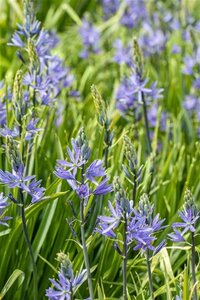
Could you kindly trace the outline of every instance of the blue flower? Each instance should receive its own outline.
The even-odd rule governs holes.
[[[127,0],[125,1],[126,5],[125,10],[123,15],[120,20],[120,23],[125,26],[129,28],[133,28],[137,26],[141,20],[143,20],[147,15],[145,4],[143,0],[138,1],[136,0]]]
[[[7,221],[13,218],[6,216],[5,215],[6,208],[9,206],[8,200],[7,202],[8,197],[4,197],[2,192],[1,194],[0,192],[0,225],[7,226],[8,226]]]
[[[184,235],[188,232],[193,233],[197,232],[195,227],[197,222],[200,218],[200,214],[196,207],[194,203],[193,197],[190,191],[186,190],[184,195],[185,203],[183,210],[179,210],[178,213],[180,217],[183,222],[176,222],[172,224],[172,227],[174,231],[173,233],[169,234],[170,239],[175,242],[180,242],[185,240]],[[177,227],[178,228],[183,230],[182,231],[178,231]]]
[[[132,90],[132,86],[129,81],[128,78],[123,78],[117,91],[116,99],[117,101],[116,106],[119,111],[123,114],[127,112],[136,108],[137,106],[137,99],[135,95],[133,95]]]
[[[112,186],[110,183],[108,186],[107,182],[108,184],[108,179],[106,176],[98,185],[94,190],[93,193],[95,195],[104,195],[111,192],[112,190]]]
[[[147,195],[143,194],[139,201],[138,210],[134,209],[134,216],[130,220],[128,227],[128,240],[129,244],[136,241],[136,246],[132,249],[137,250],[141,249],[143,252],[149,249],[156,253],[165,245],[165,241],[162,241],[156,248],[153,244],[156,239],[155,234],[162,229],[167,226],[162,226],[164,219],[160,220],[160,217],[158,213],[153,219],[154,205],[151,205]]]
[[[81,148],[80,147],[75,139],[72,139],[71,143],[72,145],[72,150],[68,147],[67,146],[67,150],[69,157],[70,161],[69,162],[65,160],[57,160],[58,164],[62,166],[63,167],[67,167],[68,169],[69,167],[68,172],[72,172],[73,176],[75,176],[77,172],[77,169],[81,167],[85,164],[86,161],[82,156]],[[65,179],[67,179],[66,177]]]
[[[128,65],[127,66],[131,67],[132,65],[131,45],[123,46],[123,45],[122,41],[118,39],[118,40],[115,41],[114,44],[113,44],[116,50],[115,54],[113,58],[114,61],[120,65],[124,63]]]
[[[100,41],[100,34],[96,27],[92,26],[87,20],[83,20],[82,25],[79,29],[79,33],[81,37],[83,44],[85,48],[80,54],[80,57],[85,58],[87,58],[90,52],[95,53],[99,53],[100,49],[99,45]]]
[[[36,119],[32,118],[29,122],[26,128],[26,132],[25,139],[28,141],[32,139],[33,139],[34,135],[40,131],[43,129],[41,129],[36,127],[37,124],[39,120],[39,118]]]
[[[19,135],[19,128],[16,126],[13,127],[13,129],[8,128],[5,124],[3,128],[0,128],[0,135],[4,137],[13,137],[11,138],[18,137]]]
[[[97,181],[93,178],[95,177],[99,177],[106,176],[105,169],[102,167],[103,163],[101,160],[94,160],[87,169],[86,172],[86,178],[97,185],[98,185]]]
[[[169,238],[174,242],[184,242],[185,240],[183,236],[182,237],[182,233],[175,228],[173,228],[174,230],[174,232],[170,234],[168,234]]]
[[[146,89],[146,85],[148,81],[147,79],[143,80],[139,79],[137,75],[136,74],[132,74],[129,79],[130,83],[131,90],[127,93],[127,95],[129,94],[130,96],[136,93],[138,93],[137,94],[138,101],[141,105],[143,101],[142,97],[142,94],[149,94],[153,91],[151,89],[147,88]]]
[[[117,11],[119,8],[120,4],[120,0],[102,0],[104,14],[104,18],[107,19],[114,15]]]
[[[18,187],[19,188],[23,191],[27,192],[32,198],[32,203],[34,203],[40,201],[43,197],[43,196],[45,189],[40,186],[41,181],[36,181],[35,176],[35,175],[28,176],[24,176],[24,168],[23,164],[20,164],[20,165],[14,168],[12,173],[5,171],[0,170],[0,183],[4,184],[12,188]]]
[[[50,279],[50,281],[54,286],[54,288],[48,288],[46,291],[46,295],[49,299],[54,300],[69,300],[71,299],[70,294],[71,296],[71,287],[74,294],[76,290],[87,278],[86,273],[87,272],[84,268],[84,270],[78,274],[74,277],[73,274],[69,279],[65,277],[62,271],[58,273],[58,281],[54,280],[55,279]]]
[[[76,192],[80,199],[88,199],[90,195],[90,192],[88,184],[82,184],[78,186],[76,190]]]
[[[54,173],[58,177],[66,180],[71,187],[76,193],[80,199],[87,199],[91,194],[98,195],[103,195],[108,193],[112,190],[112,186],[107,184],[108,179],[107,179],[105,170],[103,167],[103,162],[100,160],[95,160],[86,168],[91,151],[85,138],[81,140],[84,135],[82,135],[81,130],[77,139],[72,139],[72,151],[68,146],[67,150],[69,157],[69,161],[63,160],[57,160],[57,164]],[[78,173],[81,173],[81,180]],[[102,178],[100,181],[96,178]]]
[[[95,231],[96,231],[105,236],[110,236],[108,237],[114,238],[115,237],[115,233],[112,231],[117,228],[123,215],[122,214],[122,210],[118,202],[116,202],[115,209],[109,200],[108,204],[110,212],[110,215],[108,216],[100,216],[98,217],[98,221],[100,221],[98,224],[99,228],[98,226]]]

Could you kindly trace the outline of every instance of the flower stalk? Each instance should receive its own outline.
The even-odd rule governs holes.
[[[147,110],[146,103],[145,99],[144,92],[142,92],[142,100],[143,110],[145,123],[145,127],[147,140],[148,153],[150,154],[152,152],[151,141],[150,136],[149,125],[147,115]]]
[[[90,298],[92,300],[94,299],[94,295],[93,288],[92,279],[91,275],[90,266],[88,254],[86,242],[85,233],[85,225],[84,208],[84,198],[80,199],[80,212],[81,230],[81,239],[83,248],[84,260],[87,271],[87,275],[88,283]],[[82,167],[82,171],[81,178],[82,183],[84,183],[84,164]]]
[[[33,289],[34,295],[34,300],[38,300],[38,287],[37,272],[37,268],[36,263],[34,257],[33,249],[30,241],[28,232],[26,219],[25,214],[24,199],[22,190],[20,188],[20,196],[21,212],[22,224],[23,232],[25,240],[26,243],[28,248],[31,259],[33,270],[33,277],[34,291]]]
[[[195,245],[194,232],[191,232],[192,242],[191,253],[192,251],[191,257],[192,273],[192,280],[194,288],[194,291],[193,300],[197,300],[197,293],[196,280],[195,265]]]
[[[124,212],[124,234],[123,239],[124,237],[123,248],[123,271],[123,300],[127,300],[127,256],[128,252],[127,237],[127,219],[126,212]]]
[[[150,260],[150,256],[149,249],[147,249],[146,254],[147,272],[148,271],[149,286],[150,292],[151,300],[154,300],[153,285],[152,280],[151,265]]]

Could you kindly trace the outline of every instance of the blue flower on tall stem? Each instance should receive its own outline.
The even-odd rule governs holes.
[[[198,300],[197,296],[196,277],[196,273],[195,268],[196,270],[195,261],[195,252],[196,254],[195,245],[195,234],[197,230],[196,225],[200,218],[200,213],[196,206],[194,202],[193,196],[190,190],[186,189],[184,196],[185,203],[183,209],[184,210],[179,210],[178,214],[182,221],[183,222],[176,222],[172,224],[172,227],[174,231],[173,233],[169,234],[169,238],[174,242],[182,242],[186,241],[186,237],[185,237],[187,233],[190,233],[191,239],[191,252],[192,280],[194,288],[194,300]]]
[[[94,300],[94,296],[92,280],[89,261],[88,252],[86,244],[85,233],[85,221],[84,208],[88,201],[90,195],[103,195],[109,193],[112,189],[112,185],[107,184],[108,179],[106,173],[105,169],[101,160],[95,160],[87,167],[91,152],[83,127],[79,132],[77,138],[72,140],[72,149],[67,148],[68,155],[69,157],[69,161],[63,160],[58,160],[54,174],[58,177],[66,180],[70,186],[76,193],[79,198],[80,202],[80,221],[81,239],[83,250],[85,264],[87,271],[87,275],[89,291],[91,300]]]

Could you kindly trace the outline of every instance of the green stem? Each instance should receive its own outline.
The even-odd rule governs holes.
[[[127,255],[128,251],[127,242],[127,223],[126,212],[124,212],[124,235],[123,239],[124,237],[123,248],[123,300],[127,300]]]
[[[104,141],[106,145],[104,152],[104,163],[106,170],[108,166],[108,156],[110,144],[110,133],[108,119],[105,123],[105,134]]]
[[[192,239],[192,249],[191,247],[192,253],[191,259],[192,269],[192,276],[193,286],[195,286],[194,289],[194,293],[193,300],[197,300],[197,294],[196,281],[195,266],[195,245],[194,232],[191,233]]]
[[[70,280],[70,300],[73,300],[73,293],[72,282]]]
[[[150,295],[152,300],[154,300],[153,290],[152,277],[151,271],[150,256],[149,251],[147,248],[146,259],[147,265],[148,275],[149,281]]]
[[[86,243],[85,232],[85,225],[84,208],[84,199],[80,199],[80,212],[81,230],[81,238],[83,250],[84,258],[85,265],[87,270],[87,275],[90,298],[92,300],[94,300],[94,295],[93,290],[92,279],[90,269],[89,259],[88,254]],[[84,172],[84,166],[83,164],[82,171],[82,181],[81,179],[82,185],[84,182],[84,176],[83,178]]]
[[[91,300],[94,300],[93,288],[91,275],[90,268],[89,260],[86,243],[85,235],[85,231],[84,227],[85,223],[84,216],[84,199],[80,199],[80,208],[81,226],[81,238],[82,242],[83,250],[85,265],[87,270],[88,284],[89,289],[90,297]]]
[[[134,204],[136,199],[137,183],[137,179],[136,181],[137,173],[135,169],[134,171],[134,184],[132,192],[132,196],[133,202]]]
[[[143,108],[145,123],[145,127],[146,131],[147,143],[149,155],[152,151],[151,142],[150,136],[149,125],[147,115],[147,110],[145,98],[143,91],[142,94],[142,98]]]
[[[34,257],[34,255],[31,243],[29,238],[26,221],[25,213],[24,202],[23,193],[21,189],[20,190],[20,195],[22,207],[21,205],[21,211],[22,225],[25,241],[27,245],[31,259],[33,268],[33,272],[34,290],[34,300],[38,300],[38,291],[37,274],[37,269]]]

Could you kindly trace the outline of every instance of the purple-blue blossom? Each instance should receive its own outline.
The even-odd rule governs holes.
[[[5,213],[8,206],[10,205],[7,200],[8,200],[8,197],[4,197],[2,192],[1,194],[0,192],[0,225],[7,226],[8,226],[7,221],[13,218],[6,216],[5,217]]]
[[[143,94],[146,95],[150,94],[152,91],[151,89],[146,87],[146,85],[148,81],[148,79],[140,79],[136,74],[132,74],[129,78],[130,87],[130,91],[126,93],[128,94],[126,95],[132,96],[130,95],[137,94],[138,103],[142,104],[143,102]]]
[[[120,39],[117,39],[114,43],[113,45],[116,50],[114,55],[113,59],[117,64],[122,65],[120,64],[125,64],[130,67],[132,66],[132,60],[131,45],[129,44],[126,46],[125,47]]]
[[[147,115],[148,121],[150,125],[150,126],[154,128],[156,125],[158,117],[158,105],[157,103],[153,103],[148,109],[148,113]],[[160,125],[159,127],[161,131],[165,131],[166,126],[166,122],[167,116],[165,111],[162,111],[161,117],[160,120]]]
[[[187,55],[185,56],[183,61],[184,61],[183,73],[187,75],[193,75],[193,71],[194,73],[193,69],[196,64],[195,58],[191,56]]]
[[[106,175],[105,169],[101,160],[95,160],[88,166],[87,166],[91,151],[86,141],[82,144],[79,137],[76,139],[72,139],[72,150],[67,146],[68,157],[69,155],[69,161],[65,160],[57,160],[57,164],[55,168],[54,174],[58,177],[67,181],[70,186],[76,193],[80,199],[84,199],[87,201],[91,194],[98,195],[104,195],[108,193],[112,190],[112,185],[108,184],[108,179]],[[81,174],[81,178],[80,180],[79,174]]]
[[[104,19],[107,19],[111,17],[118,11],[120,4],[120,0],[102,0],[103,8],[104,15]]]
[[[84,58],[84,59],[88,57],[90,53],[92,53],[96,54],[100,52],[100,34],[97,28],[90,23],[86,20],[83,20],[81,27],[79,28],[79,32],[84,48],[81,52],[80,55],[80,57]]]
[[[78,273],[74,278],[73,273],[70,278],[67,278],[61,270],[58,274],[58,280],[52,279],[50,279],[50,281],[54,287],[53,288],[51,287],[46,290],[46,295],[49,299],[54,300],[70,300],[71,298],[71,289],[74,294],[76,290],[87,278],[86,273],[87,272],[84,268],[83,272]]]
[[[168,235],[173,242],[180,242],[185,240],[184,235],[189,232],[194,234],[196,231],[196,225],[197,223],[200,218],[200,213],[196,206],[194,202],[193,196],[189,190],[186,190],[185,193],[184,197],[185,203],[183,209],[178,211],[179,217],[181,218],[181,222],[176,222],[172,224],[172,228],[175,231]]]
[[[159,213],[153,218],[154,210],[154,205],[151,205],[147,195],[144,193],[140,199],[138,206],[138,209],[133,209],[134,213],[128,225],[128,244],[136,243],[133,249],[136,250],[141,250],[143,252],[149,249],[156,253],[165,245],[165,241],[163,241],[156,247],[153,245],[155,240],[157,239],[155,235],[157,232],[166,227],[162,225],[165,219],[160,219]]]
[[[34,203],[40,201],[43,197],[43,196],[45,189],[40,186],[41,181],[36,181],[35,176],[36,175],[26,176],[24,174],[24,168],[23,164],[21,164],[14,168],[13,169],[12,173],[7,171],[4,171],[0,170],[0,183],[6,185],[11,188],[13,188],[17,187],[23,191],[28,193],[32,198],[32,203]]]
[[[147,17],[147,13],[145,3],[143,0],[137,1],[139,0],[125,0],[125,4],[126,4],[124,12],[120,20],[120,23],[124,26],[128,28],[132,28],[137,27],[139,23]]]
[[[141,47],[143,50],[144,55],[147,56],[155,54],[160,54],[165,48],[166,43],[168,39],[168,36],[164,34],[162,30],[161,29],[153,28],[152,25],[146,22],[143,25],[143,30],[139,38],[139,43]]]
[[[108,204],[110,215],[106,216],[99,216],[98,219],[98,227],[94,230],[101,234],[105,236],[107,236],[113,238],[116,236],[113,230],[117,228],[119,226],[121,218],[123,217],[122,210],[119,203],[116,200],[115,206],[114,208],[112,204],[109,200]]]
[[[135,109],[137,106],[137,99],[135,94],[134,96],[131,92],[132,90],[132,86],[129,81],[128,78],[123,78],[121,82],[117,91],[116,98],[116,106],[119,111],[123,114],[127,112],[128,111]]]
[[[86,178],[97,185],[98,185],[98,183],[95,178],[95,177],[99,177],[106,176],[105,169],[104,167],[103,169],[103,162],[100,160],[96,160],[92,162],[89,166],[86,171]]]

